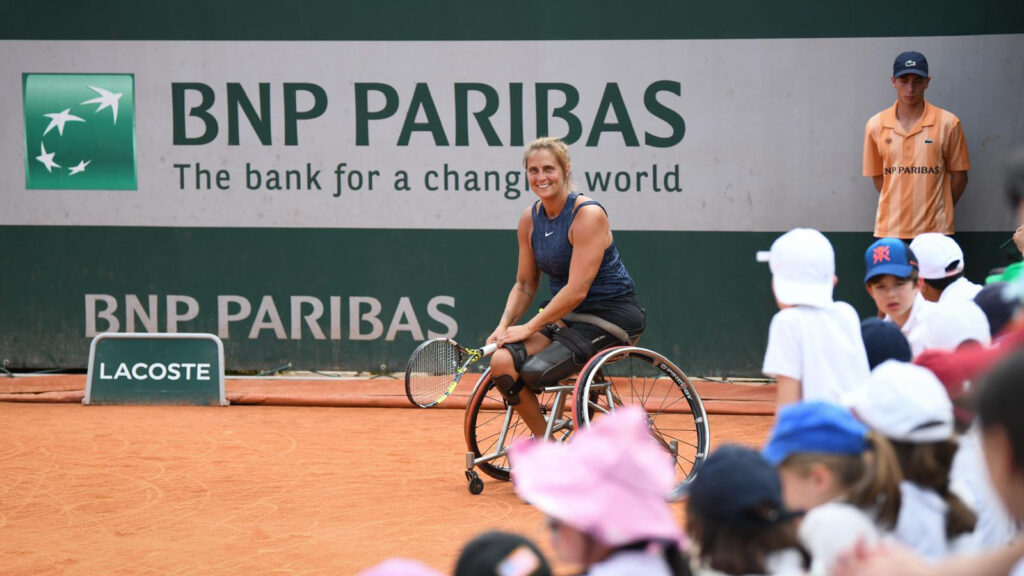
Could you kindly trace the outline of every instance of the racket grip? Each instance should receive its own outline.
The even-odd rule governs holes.
[[[484,346],[481,350],[483,356],[488,356],[494,352],[498,347],[497,343],[492,343]]]

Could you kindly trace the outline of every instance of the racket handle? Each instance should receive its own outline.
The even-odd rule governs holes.
[[[494,352],[498,347],[497,343],[492,343],[484,346],[481,350],[483,356],[488,356]]]

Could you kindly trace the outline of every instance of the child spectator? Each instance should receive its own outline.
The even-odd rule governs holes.
[[[972,302],[964,301],[950,301],[934,307],[923,322],[920,342],[924,351],[934,349],[951,351],[968,344],[987,346],[992,342],[987,318],[981,308]]]
[[[953,238],[937,233],[927,233],[916,236],[910,244],[910,248],[918,258],[920,282],[918,286],[923,297],[932,302],[972,301],[983,286],[970,282],[964,275],[964,258],[962,250]]]
[[[823,400],[836,402],[856,384],[865,380],[869,372],[867,357],[859,330],[859,318],[849,303],[833,301],[833,288],[836,282],[834,250],[825,236],[813,229],[797,228],[782,235],[773,242],[770,251],[757,253],[758,261],[769,263],[772,276],[772,287],[779,310],[771,321],[762,371],[777,380],[777,402],[779,406],[803,400]]]
[[[918,272],[918,263],[913,251],[901,240],[893,238],[882,238],[871,244],[865,252],[866,273],[864,279],[867,291],[874,301],[880,313],[885,314],[885,319],[894,322],[900,329],[910,344],[913,357],[923,351],[921,330],[923,322],[935,305],[923,298],[917,288]]]
[[[569,444],[547,443],[531,439],[518,442],[509,449],[512,477],[516,493],[548,516],[555,551],[563,561],[582,565],[593,575],[620,575],[681,576],[690,574],[689,564],[681,550],[682,531],[666,499],[674,484],[675,468],[669,453],[651,439],[646,413],[641,408],[625,406],[598,420],[591,429],[578,432]]]
[[[701,568],[697,573],[706,576],[717,574],[742,575],[801,574],[807,566],[807,558],[798,546],[796,516],[784,509],[779,478],[772,466],[757,451],[735,445],[724,445],[710,455],[689,487],[685,530],[699,549]]]
[[[1020,408],[1024,403],[1024,351],[1018,350],[995,366],[984,380],[979,393],[977,408],[986,463],[995,491],[1017,522],[1024,522],[1024,420],[1020,415]],[[1024,560],[1020,560],[1011,573],[1014,576],[1024,575]]]
[[[498,531],[489,531],[478,536],[465,544],[456,563],[454,576],[551,576],[551,569],[542,553],[533,542],[520,535]]]
[[[1008,283],[998,282],[986,285],[975,297],[974,301],[982,310],[985,314],[989,324],[990,334],[994,341],[1000,335],[1016,313],[1020,305],[1020,301],[1008,293],[1007,289]]]
[[[973,549],[984,549],[1007,544],[1016,536],[1018,531],[1015,524],[993,490],[990,479],[986,471],[981,446],[981,440],[975,417],[975,400],[977,387],[971,375],[976,371],[965,358],[952,352],[941,350],[927,350],[915,360],[915,364],[930,369],[943,385],[953,405],[954,427],[957,433],[959,445],[950,470],[950,488],[978,515],[975,530],[968,538],[969,547]]]
[[[825,402],[806,402],[784,407],[779,411],[775,426],[762,452],[767,461],[777,468],[782,483],[783,499],[787,509],[799,511],[808,511],[831,502],[843,502],[861,510],[881,531],[895,528],[901,505],[900,484],[902,478],[898,461],[891,445],[881,434],[870,430],[842,406]]]
[[[852,412],[868,426],[888,437],[895,450],[905,479],[901,484],[901,507],[894,534],[896,539],[926,557],[935,560],[941,559],[954,550],[964,551],[968,541],[955,542],[958,538],[972,532],[976,523],[976,515],[950,488],[950,469],[958,446],[953,434],[953,406],[942,385],[930,371],[920,366],[889,360],[877,367],[866,384],[850,395],[847,400]]]
[[[1024,350],[1018,349],[1002,359],[983,380],[978,392],[977,411],[987,469],[999,498],[1017,522],[1024,522],[1024,420],[1020,416],[1020,406],[1024,405]],[[861,547],[841,561],[835,572],[836,576],[985,576],[1024,576],[1024,537],[1019,537],[1009,546],[996,548],[981,554],[971,554],[955,557],[938,564],[929,563],[902,548],[886,546]]]
[[[878,365],[887,360],[891,359],[908,362],[912,359],[912,355],[909,343],[898,327],[894,323],[885,321],[879,318],[869,318],[861,321],[861,333],[868,359],[870,369],[874,369]]]

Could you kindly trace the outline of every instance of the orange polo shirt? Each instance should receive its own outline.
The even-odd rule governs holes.
[[[926,232],[936,232],[948,235],[954,233],[954,211],[949,172],[970,170],[968,151],[959,119],[952,113],[932,105],[926,101],[924,113],[909,132],[905,132],[896,117],[896,104],[872,117],[866,122],[863,155],[863,175],[867,177],[883,176],[883,183],[879,198],[874,235],[878,237],[893,237],[909,239]]]

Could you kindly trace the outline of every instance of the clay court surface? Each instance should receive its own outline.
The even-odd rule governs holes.
[[[510,484],[487,479],[483,495],[469,495],[464,477],[463,410],[344,406],[235,405],[228,407],[149,406],[86,406],[73,402],[9,401],[0,402],[0,570],[5,574],[165,574],[169,575],[352,574],[389,556],[414,557],[448,574],[463,543],[483,530],[497,528],[521,532],[539,542],[549,553],[542,515],[516,497]],[[772,417],[755,408],[746,414],[711,414],[712,443],[736,442],[759,445],[769,430]],[[75,385],[57,383],[57,391],[73,397]],[[363,382],[363,392],[395,385]],[[321,385],[292,383],[307,393]],[[560,574],[572,567],[557,566]],[[750,392],[739,387],[739,397]]]

